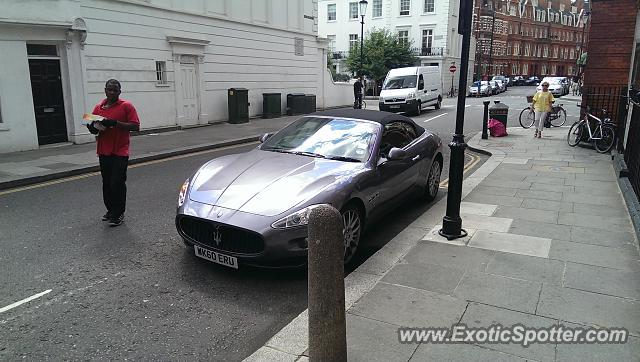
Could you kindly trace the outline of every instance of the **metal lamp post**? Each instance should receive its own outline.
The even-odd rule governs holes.
[[[466,236],[467,232],[462,229],[462,220],[460,216],[460,206],[462,195],[462,188],[464,161],[464,151],[467,146],[464,139],[464,125],[466,92],[460,92],[457,102],[455,133],[449,146],[451,150],[450,158],[449,179],[446,214],[443,218],[442,229],[438,230],[440,235],[450,240]],[[460,91],[466,89],[467,85],[467,81],[473,7],[473,0],[460,0],[460,4],[458,28],[459,34],[463,35],[460,65],[459,86]]]
[[[364,22],[365,15],[368,3],[368,1],[364,0],[360,0],[359,3],[359,10],[361,18],[361,31],[360,58],[360,75],[363,75],[363,42],[364,38],[363,34]]]

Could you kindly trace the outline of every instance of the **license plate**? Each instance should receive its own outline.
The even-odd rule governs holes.
[[[390,108],[394,109],[398,109],[401,107],[398,105],[391,105]]]
[[[222,254],[202,248],[194,244],[195,255],[201,258],[223,265],[233,268],[238,269],[237,257],[235,257]]]

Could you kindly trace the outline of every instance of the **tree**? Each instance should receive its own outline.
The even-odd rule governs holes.
[[[360,44],[358,43],[351,49],[346,60],[347,69],[352,73],[358,75],[362,74],[376,81],[377,84],[381,84],[389,70],[395,68],[415,65],[418,60],[412,51],[410,42],[399,42],[398,38],[387,29],[377,29],[375,28],[366,34],[364,41],[364,48],[362,66],[360,70]]]

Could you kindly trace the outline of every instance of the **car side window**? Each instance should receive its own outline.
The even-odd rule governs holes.
[[[386,158],[388,156],[388,152],[394,147],[399,148],[403,148],[417,138],[417,133],[412,125],[401,121],[394,122],[391,122],[385,125],[380,148],[380,152],[381,156]]]
[[[418,90],[423,90],[424,88],[424,81],[422,73],[419,77],[418,86]]]

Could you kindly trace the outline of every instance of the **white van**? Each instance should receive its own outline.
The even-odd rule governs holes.
[[[379,109],[382,111],[389,111],[393,112],[404,111],[415,115],[419,115],[424,107],[429,106],[435,106],[435,109],[440,109],[442,100],[442,85],[440,68],[437,66],[428,66],[424,67],[411,67],[392,69],[388,72],[383,85],[379,100]]]

